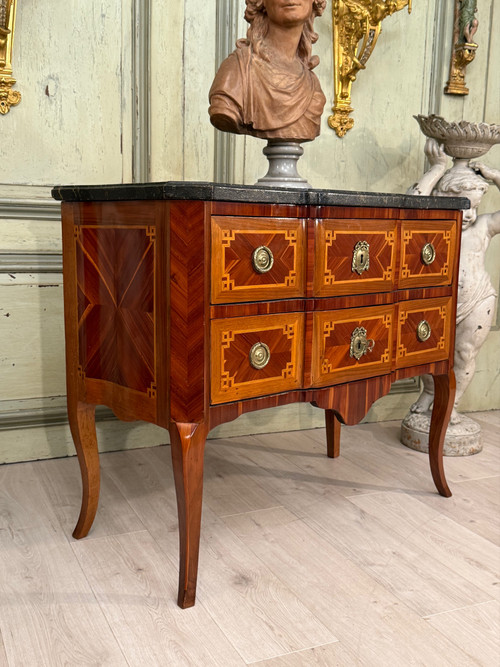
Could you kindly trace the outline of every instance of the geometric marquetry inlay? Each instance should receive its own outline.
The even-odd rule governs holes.
[[[304,221],[299,219],[238,218],[227,216],[212,216],[212,250],[211,254],[212,296],[212,303],[233,303],[246,301],[295,297],[304,295],[305,274],[305,234]],[[258,252],[266,254],[266,268],[262,271],[254,258]]]
[[[437,221],[433,223],[425,222],[405,221],[402,225],[401,252],[401,260],[399,280],[399,287],[404,288],[442,285],[451,283],[452,277],[452,267],[451,263],[455,253],[456,237],[456,228],[453,221]],[[429,248],[433,249],[429,255]]]
[[[418,301],[402,302],[399,307],[396,359],[396,366],[401,367],[413,365],[423,360],[437,361],[448,357],[450,343],[451,325],[451,297],[445,297]],[[425,321],[425,336],[421,336],[421,326]]]
[[[303,356],[304,316],[301,312],[283,315],[273,315],[212,320],[211,327],[211,403],[218,403],[260,396],[275,392],[291,390],[300,386],[302,376]],[[252,349],[267,347],[268,362],[262,367],[252,363]]]
[[[313,386],[324,386],[355,378],[367,377],[389,371],[391,366],[392,352],[393,305],[362,309],[349,309],[314,313],[312,370]],[[365,354],[356,359],[351,353],[351,344],[352,336],[361,326],[366,333],[366,337],[371,341]]]
[[[79,365],[81,377],[108,381],[147,394],[151,399],[156,396],[154,333],[154,306],[155,228],[151,226],[134,227],[94,226],[76,226],[75,241],[76,246]]]
[[[346,294],[366,293],[389,290],[393,288],[396,253],[396,225],[395,221],[371,220],[369,225],[362,221],[327,220],[319,221],[316,241],[315,262],[314,293],[318,296],[332,296]],[[355,263],[363,256],[362,269],[355,270]]]

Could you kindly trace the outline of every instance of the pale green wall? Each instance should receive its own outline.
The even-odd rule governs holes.
[[[23,98],[0,122],[0,462],[65,455],[73,450],[64,414],[65,377],[59,218],[59,206],[50,199],[50,186],[60,183],[106,183],[139,180],[211,180],[225,176],[236,182],[252,183],[264,173],[263,143],[253,138],[234,137],[224,141],[207,122],[207,94],[218,62],[244,33],[243,0],[165,2],[161,0],[53,0],[48,4],[19,1],[13,59],[14,75]],[[326,126],[333,92],[330,6],[315,26],[320,35],[316,50],[322,61],[317,71],[329,103],[325,109],[321,137],[307,146],[300,170],[316,187],[401,192],[419,177],[424,167],[423,139],[412,114],[437,112],[450,119],[500,122],[500,5],[494,0],[479,0],[478,52],[466,75],[471,94],[463,99],[441,94],[448,75],[453,0],[415,0],[411,17],[404,11],[386,20],[373,56],[352,87],[355,127],[341,140]],[[497,324],[480,353],[476,376],[462,403],[462,410],[500,408],[500,328]],[[322,413],[307,406],[292,407],[248,415],[215,431],[216,435],[305,427],[322,424]],[[102,422],[101,448],[110,449],[162,443],[167,439],[164,431],[144,424],[131,425]],[[415,395],[412,383],[378,402],[368,417],[372,419],[401,418]],[[495,284],[499,285],[499,238],[492,243],[486,260]],[[485,198],[483,210],[500,209],[500,193],[491,191]],[[500,148],[496,146],[484,160],[499,167]]]

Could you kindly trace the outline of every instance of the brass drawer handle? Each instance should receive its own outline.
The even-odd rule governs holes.
[[[436,256],[436,252],[433,244],[429,242],[424,245],[421,251],[421,258],[423,263],[428,266],[435,260]]]
[[[431,326],[427,320],[422,320],[417,327],[417,337],[420,342],[425,342],[430,338],[431,334]]]
[[[358,241],[353,250],[352,268],[352,272],[356,272],[360,275],[365,271],[369,270],[370,262],[369,252],[370,248],[369,243],[365,241]]]
[[[350,353],[350,357],[354,357],[357,361],[364,355],[373,350],[376,341],[372,339],[367,339],[367,330],[363,327],[358,327],[351,333]]]
[[[266,246],[260,246],[253,251],[252,258],[252,262],[254,270],[259,273],[266,273],[271,270],[274,262],[273,252]]]
[[[269,347],[265,343],[259,342],[253,345],[249,353],[249,360],[252,367],[258,370],[262,369],[269,363],[271,355]]]

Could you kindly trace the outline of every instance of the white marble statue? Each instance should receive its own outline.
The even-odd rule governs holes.
[[[420,195],[463,196],[470,200],[472,206],[463,213],[462,235],[458,289],[457,321],[454,364],[457,388],[455,401],[450,424],[458,424],[465,418],[457,412],[457,405],[474,374],[477,355],[491,328],[495,311],[496,293],[484,265],[486,251],[493,236],[500,233],[500,211],[478,215],[477,209],[490,181],[500,189],[500,171],[477,162],[446,171],[448,158],[439,143],[434,138],[428,138],[424,150],[431,166],[421,179],[407,192]],[[409,408],[412,413],[428,413],[433,400],[433,381],[431,375],[423,376],[424,389],[419,399]]]

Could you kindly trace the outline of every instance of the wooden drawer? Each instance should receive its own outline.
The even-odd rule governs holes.
[[[317,221],[316,233],[314,288],[315,297],[389,291],[394,287],[396,252],[396,221],[376,220],[351,220],[347,221],[327,219]]]
[[[211,300],[214,304],[290,298],[303,296],[305,288],[305,221],[301,219],[271,218],[250,218],[226,216],[212,216],[211,274]]]
[[[271,315],[213,320],[211,324],[211,404],[228,402],[296,389],[301,386],[303,373],[304,321],[304,313],[292,313],[284,315]],[[268,362],[264,363],[268,354]]]
[[[378,375],[390,372],[392,360],[393,305],[365,308],[315,312],[313,318],[312,382],[313,386],[324,386]],[[368,341],[369,350],[364,354],[360,353],[359,342],[365,336]]]
[[[433,222],[417,221],[403,221],[401,225],[401,252],[399,282],[399,289],[430,286],[446,285],[452,283],[453,262],[456,246],[456,226],[454,221],[437,221]]]
[[[400,303],[398,307],[398,323],[396,361],[396,368],[405,367],[447,359],[449,355],[452,329],[452,297],[446,297]]]

